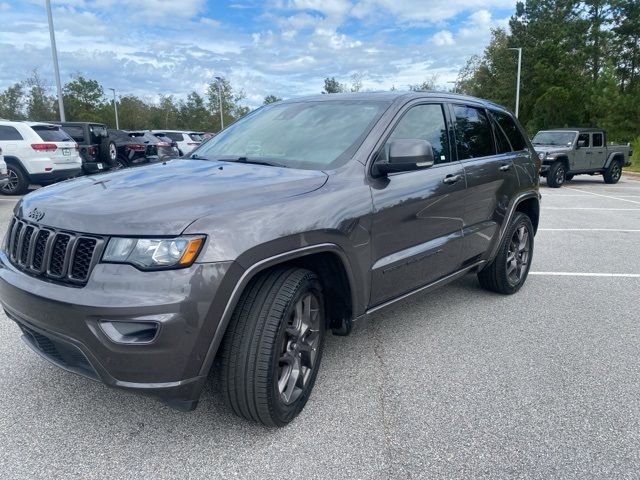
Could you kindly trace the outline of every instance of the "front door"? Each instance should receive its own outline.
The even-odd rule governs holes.
[[[390,174],[386,177],[374,180],[372,184],[372,192],[374,208],[372,231],[372,287],[370,305],[374,306],[439,279],[456,270],[461,263],[460,242],[463,221],[461,215],[464,209],[465,175],[462,163],[453,160],[450,147],[450,135],[442,104],[435,103],[413,105],[404,112],[378,155],[378,161],[385,161],[389,144],[392,140],[403,138],[424,139],[431,143],[434,153],[435,165],[421,170]]]
[[[603,168],[606,160],[606,153],[604,143],[604,136],[602,132],[596,132],[591,134],[591,139],[592,151],[590,168],[594,170]]]
[[[580,133],[577,138],[576,149],[574,154],[573,163],[570,167],[571,171],[583,171],[591,169],[591,160],[593,153],[591,148],[590,133]]]

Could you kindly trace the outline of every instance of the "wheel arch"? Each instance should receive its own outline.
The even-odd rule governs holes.
[[[27,178],[31,178],[28,172],[23,163],[18,157],[10,155],[4,155],[4,160],[7,165],[11,165],[20,168]]]
[[[556,158],[551,164],[552,164],[559,161],[560,162],[564,164],[567,174],[570,170],[569,160],[568,156],[565,155],[561,155],[557,157]]]
[[[604,167],[605,169],[609,167],[613,161],[619,160],[623,166],[624,164],[624,155],[620,152],[612,152],[608,157],[607,161]]]
[[[357,301],[353,274],[347,256],[339,245],[326,243],[302,248],[286,252],[261,260],[245,270],[236,284],[227,302],[200,370],[200,375],[207,375],[212,366],[236,306],[243,292],[254,278],[270,269],[287,265],[310,269],[317,273],[325,290],[325,301],[328,317],[332,321],[328,326],[340,334],[346,334],[350,331],[353,314],[357,307]],[[336,284],[326,280],[332,276],[336,268],[338,275]],[[344,318],[329,317],[329,315],[338,315]]]

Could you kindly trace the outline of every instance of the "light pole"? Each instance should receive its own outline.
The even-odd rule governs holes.
[[[455,81],[447,81],[448,84],[452,84],[454,85],[453,88],[452,93],[459,93],[458,91],[458,87],[457,83],[459,82]]]
[[[521,72],[522,52],[522,48],[509,48],[509,50],[513,50],[518,51],[518,58],[517,75],[516,96],[515,115],[517,119],[519,112],[520,85]]]
[[[116,129],[119,130],[119,123],[117,105],[116,94],[116,90],[113,88],[109,88],[109,90],[113,91],[113,100],[115,115]]]
[[[66,121],[63,100],[61,83],[58,63],[57,50],[54,30],[52,13],[50,0],[46,0],[46,4],[49,28],[54,70],[56,80],[58,99],[60,119],[62,122]]]
[[[223,109],[223,104],[222,89],[221,85],[222,81],[222,78],[216,75],[215,79],[216,79],[218,84],[219,98],[220,117],[221,125],[221,130],[225,129],[224,128]]]

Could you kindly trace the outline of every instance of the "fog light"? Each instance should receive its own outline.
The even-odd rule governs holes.
[[[159,324],[155,322],[127,322],[100,320],[99,324],[103,332],[115,343],[128,344],[141,344],[153,342],[159,330]]]

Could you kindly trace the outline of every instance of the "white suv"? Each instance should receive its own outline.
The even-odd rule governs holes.
[[[18,195],[26,192],[30,184],[45,185],[77,176],[81,171],[82,165],[76,142],[63,130],[57,125],[38,122],[29,122],[0,120],[0,147],[3,151],[8,173],[8,181],[2,188],[2,193],[13,195]]]
[[[204,132],[169,130],[151,130],[157,136],[164,136],[169,138],[177,144],[180,156],[188,155],[193,150],[202,143]]]
[[[1,188],[7,185],[8,181],[7,165],[6,164],[4,160],[4,157],[2,148],[0,148],[0,188]]]

